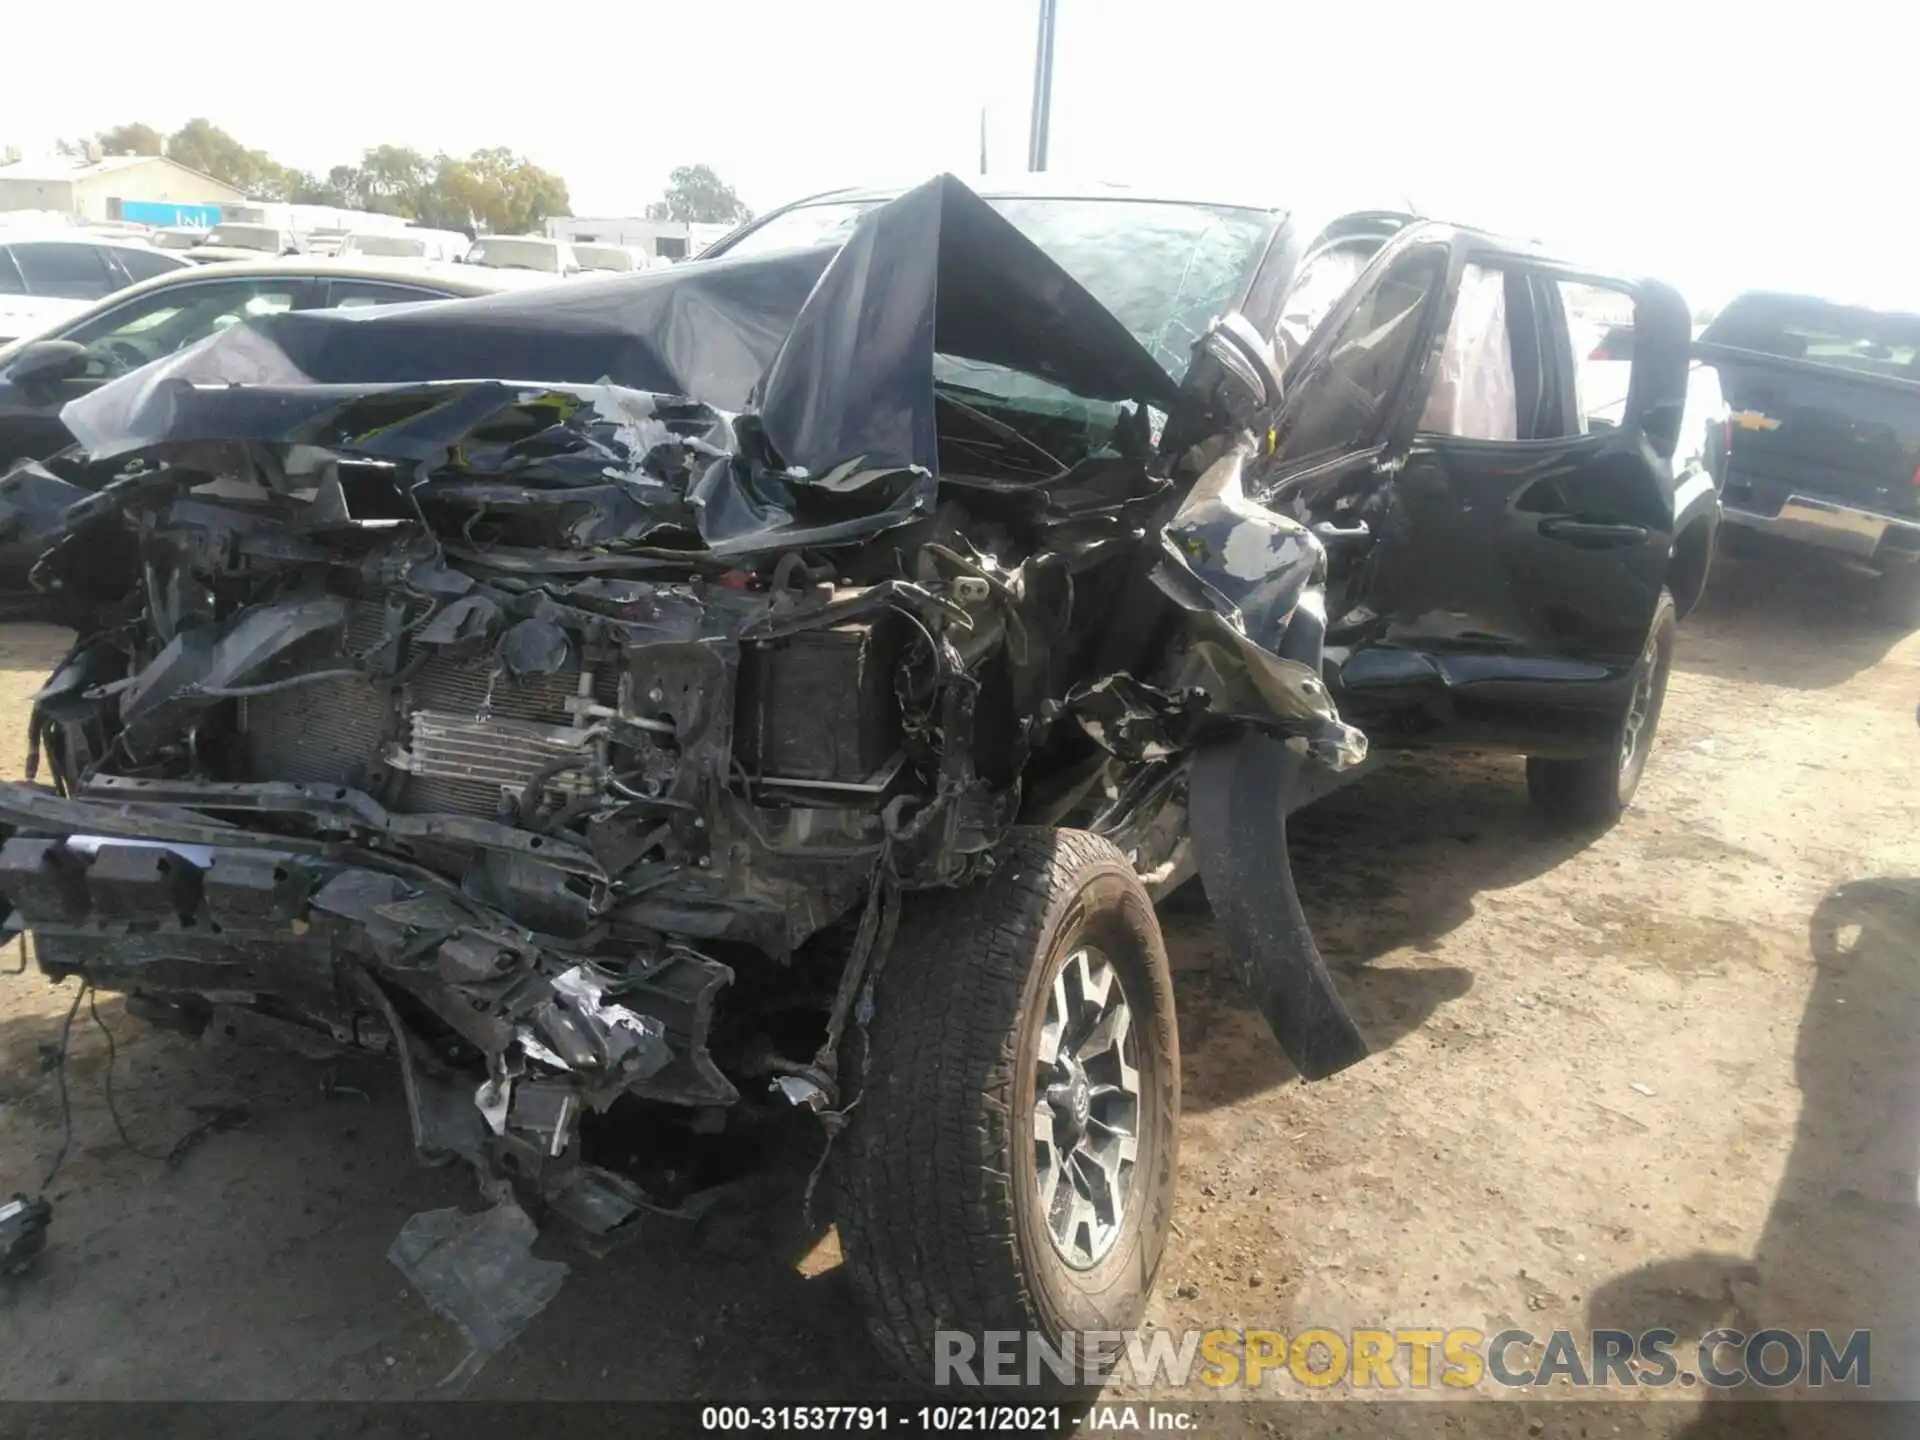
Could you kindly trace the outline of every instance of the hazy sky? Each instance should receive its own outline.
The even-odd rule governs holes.
[[[1905,157],[1915,118],[1913,69],[1920,24],[1883,1],[1754,4],[1569,0],[1059,0],[1052,169],[1281,201],[1304,191],[1405,192],[1429,212],[1542,237],[1563,253],[1671,277],[1701,304],[1747,284],[1770,282],[1880,293],[1903,287],[1920,195]],[[714,0],[604,5],[340,0],[180,12],[95,0],[82,33],[70,8],[20,2],[8,12],[0,140],[28,150],[135,118],[165,130],[201,114],[286,163],[320,171],[382,141],[452,151],[507,144],[566,177],[578,214],[635,213],[678,163],[709,162],[757,209],[833,185],[977,170],[982,106],[995,168],[1024,167],[1037,0]]]

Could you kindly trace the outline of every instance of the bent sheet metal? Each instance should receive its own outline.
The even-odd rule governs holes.
[[[0,887],[51,976],[77,975],[181,1008],[242,1004],[401,1060],[420,1147],[610,1233],[675,1200],[607,1167],[594,1126],[621,1106],[663,1107],[708,1130],[780,1101],[778,1076],[831,1110],[852,1096],[832,1037],[811,1060],[782,1048],[771,1014],[829,1004],[829,1038],[853,1021],[863,967],[883,962],[894,893],[977,879],[1015,823],[1074,825],[1110,836],[1146,876],[1172,874],[1184,847],[1193,756],[1251,733],[1337,768],[1365,753],[1319,681],[1319,542],[1239,491],[1251,435],[1216,411],[1203,375],[1172,376],[1084,288],[962,184],[942,177],[868,213],[847,244],[395,311],[293,313],[253,320],[101,388],[65,411],[100,487],[71,497],[42,472],[0,497],[7,523],[45,539],[37,579],[78,640],[35,702],[33,744],[51,784],[0,784]],[[1330,1044],[1275,1026],[1320,1074],[1363,1053],[1321,970],[1310,1014],[1338,1031]],[[1237,828],[1198,847],[1203,859],[1233,851]],[[1284,943],[1248,924],[1236,944]]]

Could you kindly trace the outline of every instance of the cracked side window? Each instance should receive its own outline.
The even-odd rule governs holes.
[[[1373,285],[1345,321],[1324,358],[1309,368],[1291,405],[1291,417],[1275,453],[1283,464],[1365,445],[1373,439],[1407,372],[1426,312],[1444,285],[1445,252],[1426,248],[1400,257]]]
[[[1320,250],[1305,262],[1287,294],[1274,337],[1275,357],[1282,371],[1305,346],[1309,338],[1351,288],[1378,247],[1377,242],[1334,246]]]

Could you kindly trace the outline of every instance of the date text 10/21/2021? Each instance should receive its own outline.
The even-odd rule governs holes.
[[[1190,1433],[1200,1430],[1201,1418],[1192,1408],[1164,1404],[1100,1403],[1073,1406],[966,1404],[895,1406],[814,1405],[706,1406],[701,1410],[700,1427],[704,1433],[881,1432],[920,1433],[1027,1433],[1054,1435],[1081,1428],[1097,1433],[1141,1432]]]

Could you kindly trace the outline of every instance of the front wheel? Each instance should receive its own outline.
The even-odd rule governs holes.
[[[1634,799],[1657,730],[1669,678],[1677,622],[1673,597],[1663,588],[1642,651],[1633,668],[1628,707],[1608,752],[1573,760],[1527,758],[1528,795],[1537,808],[1561,822],[1585,826],[1613,825]]]
[[[1013,1331],[1045,1341],[1059,1355],[1067,1333],[1131,1330],[1143,1316],[1171,1226],[1179,1105],[1178,1044],[1169,966],[1152,905],[1129,864],[1110,843],[1083,831],[1017,829],[994,875],[970,889],[912,895],[876,984],[857,1101],[837,1148],[838,1224],[847,1268],[879,1351],[905,1379],[938,1385],[980,1374],[985,1331]]]

